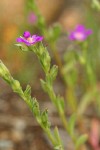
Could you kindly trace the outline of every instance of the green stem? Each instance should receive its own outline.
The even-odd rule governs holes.
[[[87,44],[83,43],[83,45],[80,46],[82,47],[82,56],[81,57],[83,57],[84,63],[82,64],[85,67],[86,73],[87,74],[87,78],[90,85],[90,86],[95,86],[96,85],[96,78],[95,78],[94,72],[93,72],[93,67],[92,67],[91,63],[88,57],[88,52],[87,51],[88,50],[88,44],[86,43]],[[79,56],[80,57],[80,56]],[[79,59],[80,60],[80,59]],[[80,63],[81,63],[81,62]]]
[[[57,144],[57,142],[50,129],[49,128],[45,128],[41,121],[41,118],[37,116],[36,115],[36,119],[37,121],[45,132],[53,145],[55,147]],[[31,108],[31,106],[32,106],[30,102],[27,98],[27,96],[26,98],[23,92],[22,90],[20,97],[21,95],[21,99],[22,97],[27,104],[33,113],[34,113]],[[62,146],[61,147],[59,150],[64,150]],[[56,148],[54,148],[54,149],[55,149]]]
[[[46,128],[48,129],[44,128],[45,131],[51,141],[54,146],[55,147],[57,144],[56,140],[53,136],[50,129]],[[63,150],[65,149],[61,146],[59,150]],[[57,150],[56,149],[56,148],[53,149]]]
[[[69,103],[74,113],[77,109],[77,102],[74,94],[74,90],[72,87],[71,89],[69,84],[68,86],[68,82],[69,82],[67,78],[67,75],[63,72],[62,67],[63,69],[63,65],[59,54],[58,50],[56,50],[56,48],[54,44],[49,43],[53,53],[54,57],[59,69],[60,73],[60,75],[66,87],[65,92],[65,96]],[[70,97],[69,99],[69,94],[67,93],[70,93]]]
[[[48,94],[51,100],[55,106],[57,110],[61,120],[66,131],[70,136],[71,137],[73,142],[74,142],[74,145],[76,143],[76,139],[75,136],[71,135],[69,130],[67,118],[66,117],[64,111],[61,111],[57,104],[57,101],[56,96],[53,90],[53,88],[50,88],[52,89],[48,91]]]
[[[61,58],[57,49],[56,48],[55,44],[53,44],[49,42],[49,44],[53,54],[55,60],[59,69],[61,77],[63,78],[62,73],[62,68],[63,64],[62,63]],[[64,79],[63,80],[64,82]]]
[[[53,136],[50,129],[46,128],[45,128],[42,126],[43,129],[52,143],[54,146],[55,147],[57,143],[56,144],[56,140]]]
[[[62,113],[59,108],[57,104],[57,101],[56,96],[52,88],[50,88],[52,89],[48,91],[48,94],[51,100],[55,106],[58,111],[60,117],[64,126],[64,127],[69,134],[68,125],[67,118],[66,117],[63,111],[63,113]]]

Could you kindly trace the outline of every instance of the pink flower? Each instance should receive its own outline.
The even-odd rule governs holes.
[[[74,41],[74,40],[78,41],[82,41],[86,40],[88,36],[92,34],[92,30],[91,29],[87,29],[82,25],[78,25],[75,29],[75,30],[70,33],[68,37],[70,39],[68,40]]]
[[[29,31],[25,31],[22,37],[17,38],[17,42],[21,43],[25,43],[27,46],[34,45],[34,44],[43,40],[43,36],[33,35],[31,36],[30,32]]]
[[[32,12],[31,11],[28,15],[28,23],[31,24],[35,24],[37,21],[37,16]]]

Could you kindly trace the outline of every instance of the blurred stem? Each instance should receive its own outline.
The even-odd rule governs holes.
[[[64,73],[62,69],[63,69],[63,65],[61,59],[61,58],[57,49],[56,48],[55,44],[51,44],[50,42],[50,46],[52,50],[54,57],[59,68],[60,74],[61,77],[66,87],[65,90],[65,94],[66,100],[67,100],[69,104],[72,109],[73,112],[76,112],[77,108],[77,103],[74,92],[75,92],[73,87],[69,85],[67,81],[68,81],[67,76],[68,78],[67,74]]]
[[[57,49],[56,48],[55,44],[49,43],[50,47],[52,50],[54,58],[59,68],[60,74],[63,79],[62,72],[62,66],[63,66],[60,55]],[[64,82],[64,79],[63,80]]]
[[[51,100],[57,109],[61,119],[63,123],[64,127],[69,134],[68,123],[67,119],[64,112],[63,110],[63,112],[61,111],[60,110],[57,104],[57,101],[56,96],[52,87],[51,87],[48,92],[48,94]]]
[[[97,91],[96,99],[97,103],[96,102],[97,112],[98,116],[100,117],[100,91]]]
[[[59,113],[59,114],[62,121],[65,129],[66,131],[70,136],[74,144],[76,144],[77,138],[75,134],[72,135],[69,130],[68,123],[67,119],[64,113],[62,112]]]
[[[56,96],[52,87],[49,89],[52,89],[48,91],[48,94],[51,100],[57,109],[61,120],[66,131],[70,136],[74,144],[76,143],[77,139],[76,140],[76,135],[72,134],[74,135],[70,134],[68,123],[67,118],[65,115],[64,111],[61,111],[56,103],[57,103]]]
[[[72,109],[73,112],[76,112],[77,110],[77,105],[76,101],[74,88],[72,86],[68,86],[66,90],[66,94],[65,92],[66,96],[66,98],[68,102],[68,103]]]
[[[85,42],[81,45],[82,49],[82,56],[84,60],[84,63],[83,64],[85,68],[87,75],[88,81],[90,85],[88,86],[96,86],[96,79],[94,74],[96,73],[93,72],[93,68],[90,61],[88,57],[88,50],[87,52],[88,48],[88,44],[89,43]]]
[[[45,128],[44,129],[44,130],[48,136],[53,145],[56,146],[55,139],[50,130],[51,129]],[[58,150],[64,150],[62,147]],[[55,150],[56,150],[56,149],[55,148]]]

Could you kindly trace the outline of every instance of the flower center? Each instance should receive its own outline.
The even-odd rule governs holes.
[[[76,32],[75,34],[74,32],[74,37],[79,40],[83,40],[84,38],[84,34],[80,32]]]
[[[35,40],[31,37],[27,38],[27,40],[29,43],[33,43],[34,41]]]

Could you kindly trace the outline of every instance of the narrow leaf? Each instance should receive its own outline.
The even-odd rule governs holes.
[[[77,139],[76,146],[76,150],[78,150],[82,144],[84,144],[87,140],[88,139],[88,135],[86,134],[85,134],[81,136]]]

